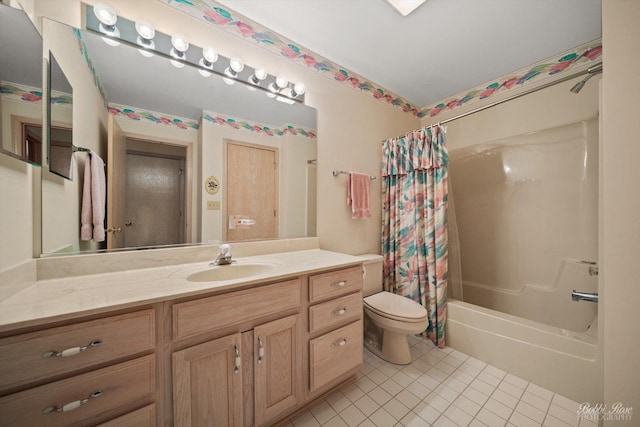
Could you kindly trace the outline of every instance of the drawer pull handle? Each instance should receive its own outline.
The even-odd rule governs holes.
[[[234,344],[235,357],[235,361],[234,374],[238,374],[241,366],[241,359],[238,345],[236,344]]]
[[[259,364],[261,364],[265,354],[262,338],[259,335],[258,340],[259,348],[258,353],[258,357],[259,355],[257,362]]]
[[[331,313],[332,316],[340,316],[344,315],[347,311],[347,307],[343,307],[342,309],[336,310],[332,312]]]
[[[331,344],[331,348],[343,347],[343,346],[347,344],[348,338],[346,337],[341,340],[337,342],[335,342]]]
[[[341,281],[332,283],[330,286],[333,287],[344,287],[347,283],[346,279]]]
[[[98,346],[102,344],[102,339],[97,339],[85,346],[68,348],[61,351],[57,351],[53,350],[45,352],[42,355],[43,358],[58,357],[67,357],[76,355],[83,352],[89,348]]]
[[[103,394],[101,390],[97,390],[92,393],[87,398],[70,402],[64,405],[60,406],[49,406],[42,410],[43,414],[56,413],[61,413],[68,412],[72,410],[76,409],[88,403],[90,399],[99,397]]]

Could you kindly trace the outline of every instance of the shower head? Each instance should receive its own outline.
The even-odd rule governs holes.
[[[574,85],[570,90],[570,92],[576,94],[580,92],[588,80],[595,75],[601,73],[603,68],[601,63],[597,65],[588,69],[587,70],[587,76],[582,80]]]

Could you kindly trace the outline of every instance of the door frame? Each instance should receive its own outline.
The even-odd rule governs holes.
[[[273,240],[278,239],[279,233],[280,207],[279,201],[280,189],[280,182],[279,178],[280,172],[280,151],[278,147],[224,138],[223,141],[223,179],[222,186],[223,190],[222,223],[222,241],[228,241],[228,184],[227,166],[228,160],[227,156],[228,152],[228,144],[263,150],[273,151],[276,163],[274,178],[274,189],[275,187],[274,201],[276,213],[275,218],[275,238],[265,240]]]
[[[193,189],[193,143],[161,137],[150,137],[149,135],[139,134],[131,132],[123,131],[124,135],[127,140],[132,139],[148,143],[163,144],[186,148],[185,156],[184,189],[184,244],[189,244],[193,243],[193,238],[192,234],[193,228],[193,224],[197,219],[192,221],[193,205],[193,197],[192,193]]]

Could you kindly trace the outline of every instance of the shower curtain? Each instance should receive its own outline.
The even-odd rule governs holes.
[[[412,299],[427,308],[429,322],[426,335],[441,349],[445,344],[444,330],[446,318],[448,263],[447,209],[448,197],[448,155],[445,142],[445,129],[441,126],[421,128],[402,137],[388,140],[383,143],[382,156],[382,224],[382,242],[384,289]]]

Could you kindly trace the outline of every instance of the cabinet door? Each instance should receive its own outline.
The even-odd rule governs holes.
[[[175,352],[173,356],[174,422],[176,426],[242,426],[242,370],[240,365],[241,355],[241,334],[235,334],[218,339]]]
[[[291,408],[296,406],[300,402],[302,391],[302,367],[300,341],[300,315],[294,315],[265,324],[254,328],[254,345],[255,405],[255,422],[256,426],[266,425]]]

